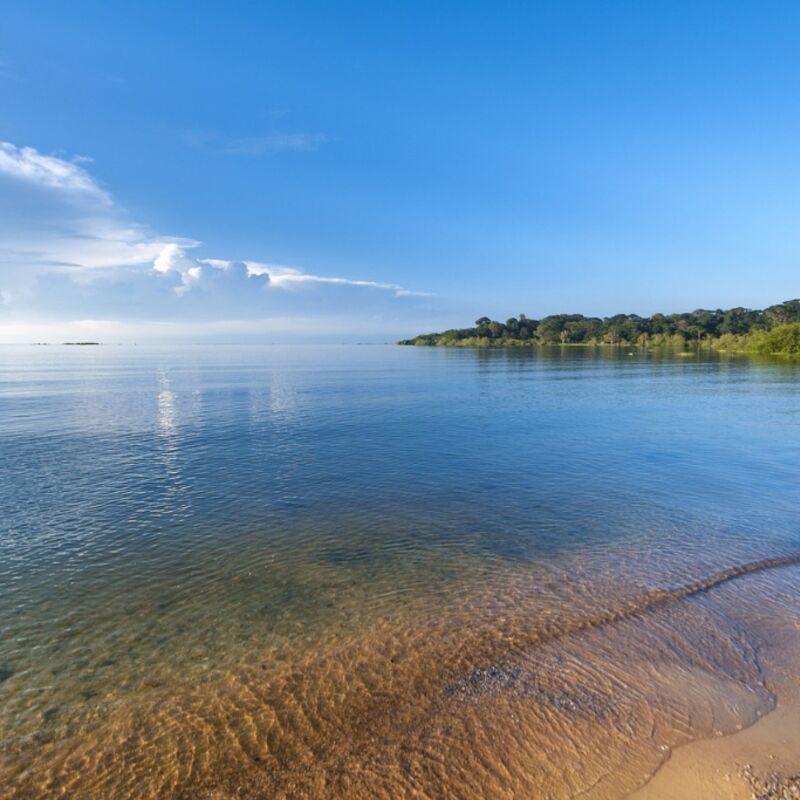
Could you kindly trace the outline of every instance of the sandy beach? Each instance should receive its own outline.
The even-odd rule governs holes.
[[[757,722],[735,734],[695,741],[675,749],[668,760],[643,787],[630,795],[630,800],[710,800],[793,800],[800,797],[800,681],[796,669],[796,647],[800,642],[798,624],[787,623],[782,630],[773,631],[772,636],[782,638],[781,646],[775,650],[783,655],[770,663],[766,673],[769,682],[778,699],[776,708]]]

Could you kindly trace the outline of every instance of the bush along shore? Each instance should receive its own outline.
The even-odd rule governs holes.
[[[727,351],[794,356],[800,356],[800,299],[794,299],[760,310],[741,308],[696,311],[674,314],[655,314],[649,318],[631,314],[620,314],[603,318],[563,314],[547,316],[540,320],[531,319],[522,314],[503,323],[484,317],[477,319],[474,327],[420,335],[397,343],[403,345],[467,347],[508,347],[545,345],[634,346],[641,347],[666,346],[687,349],[705,346]]]

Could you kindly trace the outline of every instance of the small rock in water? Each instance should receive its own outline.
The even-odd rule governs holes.
[[[0,684],[3,683],[14,675],[14,671],[10,669],[0,669]]]
[[[518,687],[521,679],[521,671],[513,667],[492,666],[487,668],[478,668],[446,687],[445,692],[446,696],[474,697],[487,692]]]
[[[475,669],[447,686],[444,690],[445,697],[476,701],[480,696],[502,692],[513,692],[522,697],[528,698],[561,712],[599,719],[605,719],[614,712],[606,697],[585,690],[569,691],[554,687],[543,685],[534,673],[518,666],[505,664]]]

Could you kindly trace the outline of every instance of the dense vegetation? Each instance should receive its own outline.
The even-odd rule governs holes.
[[[706,344],[720,349],[800,355],[800,299],[795,299],[760,310],[737,308],[722,310],[700,310],[684,313],[643,317],[633,314],[620,314],[605,318],[587,317],[579,314],[547,316],[540,320],[529,319],[524,315],[510,318],[504,323],[483,316],[475,322],[475,327],[421,335],[399,343],[405,345],[466,346],[479,347],[565,344],[646,346],[663,345],[686,347]]]

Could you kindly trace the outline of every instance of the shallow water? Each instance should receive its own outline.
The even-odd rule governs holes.
[[[651,775],[675,744],[750,724],[775,703],[765,676],[764,626],[797,616],[800,539],[800,366],[784,363],[583,349],[484,351],[386,347],[229,347],[165,349],[103,346],[98,348],[22,347],[0,349],[0,588],[0,788],[9,797],[621,797]]]

